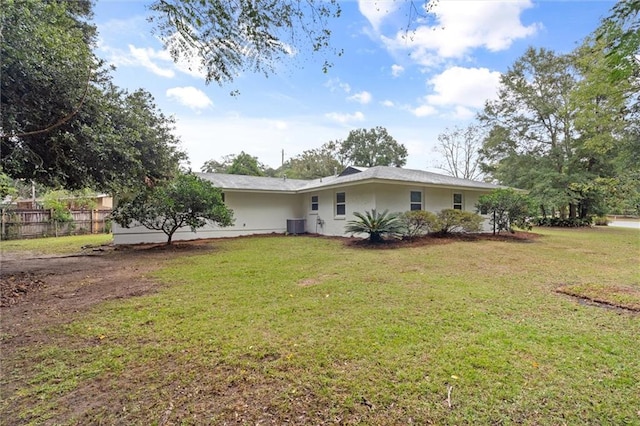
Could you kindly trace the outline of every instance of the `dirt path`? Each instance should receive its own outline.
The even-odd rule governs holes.
[[[54,324],[69,322],[79,314],[106,300],[125,298],[141,295],[156,291],[160,288],[160,284],[146,275],[161,266],[165,261],[178,256],[184,255],[186,251],[209,249],[208,245],[175,246],[169,249],[162,247],[145,247],[117,250],[110,249],[78,255],[25,258],[3,258],[0,264],[0,330],[1,334],[0,347],[2,351],[11,350],[16,345],[24,344],[38,334],[36,331]]]

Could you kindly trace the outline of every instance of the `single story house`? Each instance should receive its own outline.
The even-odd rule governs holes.
[[[225,228],[208,225],[193,232],[188,228],[182,228],[174,234],[173,241],[274,233],[311,233],[332,236],[347,236],[344,230],[347,221],[354,219],[353,213],[373,210],[396,212],[412,210],[425,210],[436,212],[448,208],[473,211],[480,196],[500,187],[493,184],[457,178],[425,171],[382,166],[367,168],[351,166],[338,175],[312,180],[308,180],[209,173],[198,173],[197,175],[212,182],[215,186],[222,189],[226,205],[234,211],[235,225]],[[114,244],[157,243],[166,241],[166,237],[161,231],[152,231],[139,226],[126,229],[113,224]],[[485,230],[490,231],[487,215],[485,222]]]

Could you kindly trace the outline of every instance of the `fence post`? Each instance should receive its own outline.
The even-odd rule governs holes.
[[[54,233],[55,237],[58,237],[58,223],[55,217],[53,209],[51,209],[50,212],[50,220],[52,220],[54,224]]]
[[[1,219],[0,236],[0,240],[4,240],[5,238],[5,210],[3,207],[1,210]]]

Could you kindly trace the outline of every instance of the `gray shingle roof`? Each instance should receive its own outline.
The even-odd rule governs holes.
[[[306,180],[289,179],[268,177],[251,176],[213,173],[196,173],[200,177],[210,181],[217,187],[230,190],[265,191],[288,192],[294,192],[310,182]]]
[[[304,180],[249,176],[206,173],[198,173],[198,175],[210,181],[222,189],[234,190],[289,192],[304,192],[321,189],[325,187],[332,187],[356,184],[362,182],[380,182],[414,184],[441,187],[477,190],[490,190],[502,187],[489,183],[462,179],[426,171],[383,166],[376,166],[369,168],[362,168],[361,172],[340,176],[333,176],[312,180]]]

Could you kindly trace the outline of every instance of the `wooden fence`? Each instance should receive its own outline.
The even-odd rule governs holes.
[[[109,217],[111,210],[71,210],[72,221],[61,223],[51,220],[52,212],[48,210],[1,209],[0,240],[21,239],[68,235],[106,233],[111,232],[111,223]]]

